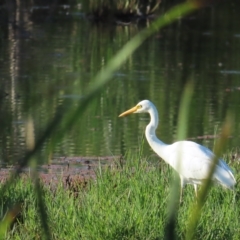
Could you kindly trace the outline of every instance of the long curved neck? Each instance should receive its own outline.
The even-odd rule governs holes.
[[[154,106],[148,111],[150,115],[150,122],[147,126],[145,130],[145,135],[149,144],[154,151],[162,158],[166,161],[166,152],[165,150],[167,145],[157,138],[156,134],[156,130],[158,126],[159,121],[157,109]]]

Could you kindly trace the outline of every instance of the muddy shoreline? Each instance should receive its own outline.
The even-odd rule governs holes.
[[[121,156],[113,156],[97,157],[93,156],[91,157],[61,157],[52,159],[48,164],[39,165],[37,168],[41,182],[45,185],[48,185],[52,187],[56,187],[61,182],[67,188],[74,188],[85,187],[88,181],[92,179],[96,179],[96,172],[99,167],[104,168],[108,168],[116,166],[119,164],[121,164],[122,158]],[[0,183],[4,183],[15,169],[14,165],[10,167],[0,167]],[[34,171],[29,167],[22,169],[21,176],[25,177],[30,176]]]

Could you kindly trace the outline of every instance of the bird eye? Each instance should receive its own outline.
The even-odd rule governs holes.
[[[142,108],[142,105],[138,105],[137,108],[140,109]]]

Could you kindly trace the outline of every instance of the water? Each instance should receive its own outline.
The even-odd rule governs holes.
[[[112,77],[112,81],[106,86],[99,97],[93,101],[75,126],[71,128],[53,150],[49,150],[52,139],[48,139],[41,151],[40,162],[44,162],[50,158],[60,156],[106,156],[123,154],[128,150],[138,151],[144,137],[144,129],[149,120],[148,115],[134,115],[123,118],[117,118],[120,113],[137,104],[139,100],[150,99],[157,107],[160,114],[160,125],[156,133],[165,143],[170,143],[176,140],[176,133],[179,105],[185,84],[191,79],[194,83],[194,94],[192,99],[188,124],[188,138],[212,148],[214,140],[213,135],[219,132],[228,110],[234,114],[235,125],[228,146],[229,150],[239,146],[240,134],[240,48],[239,27],[240,17],[235,8],[227,5],[223,5],[212,8],[205,9],[160,31],[145,42]],[[1,163],[14,163],[23,155],[26,150],[27,129],[31,128],[32,138],[36,139],[55,115],[58,108],[66,104],[70,106],[77,106],[84,97],[86,90],[94,76],[128,40],[140,31],[143,26],[132,25],[128,26],[96,25],[75,14],[70,18],[63,15],[57,20],[36,21],[36,19],[25,18],[19,22],[21,27],[15,28],[9,24],[6,33],[1,37],[0,60],[0,157]],[[144,154],[151,156],[152,152],[145,141],[144,146]]]

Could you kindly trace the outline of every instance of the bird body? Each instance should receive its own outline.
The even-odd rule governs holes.
[[[179,141],[172,144],[166,144],[157,138],[156,134],[156,130],[159,121],[158,116],[158,112],[154,104],[148,100],[143,100],[134,107],[118,116],[121,117],[133,113],[142,113],[146,112],[150,114],[150,122],[147,126],[145,130],[145,135],[149,144],[154,151],[178,173],[181,181],[181,196],[182,194],[182,190],[185,184],[193,184],[197,196],[197,185],[201,184],[203,180],[207,179],[210,170],[213,163],[214,155],[212,151],[205,147],[201,145],[191,141]],[[213,181],[218,183],[227,188],[232,189],[236,183],[236,181],[232,172],[228,165],[221,159],[219,159],[212,177]]]

